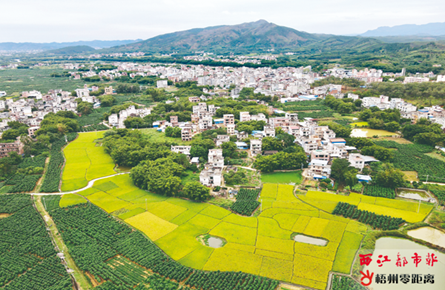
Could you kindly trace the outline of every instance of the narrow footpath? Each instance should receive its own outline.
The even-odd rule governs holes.
[[[49,214],[46,210],[42,202],[42,196],[36,195],[34,197],[35,205],[38,211],[44,220],[51,236],[53,241],[55,242],[60,252],[64,254],[66,265],[69,269],[71,269],[79,290],[85,290],[92,289],[92,286],[88,280],[77,266],[69,253],[68,249],[59,233],[57,228],[54,222]]]

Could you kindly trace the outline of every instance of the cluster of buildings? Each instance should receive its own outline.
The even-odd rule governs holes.
[[[118,128],[126,128],[124,122],[127,118],[132,117],[138,117],[142,118],[146,116],[151,114],[151,109],[147,108],[144,108],[136,109],[134,105],[130,105],[127,109],[122,110],[118,113],[116,114],[112,114],[108,117],[108,121],[109,125]]]
[[[17,121],[30,126],[30,137],[38,128],[45,115],[51,112],[56,113],[60,111],[72,111],[76,113],[77,106],[76,97],[71,95],[71,92],[68,92],[60,90],[50,90],[47,95],[43,95],[38,91],[28,91],[22,92],[21,98],[17,100],[12,99],[0,100],[0,111],[4,111],[0,113],[0,133],[8,129],[9,129],[8,122]]]
[[[425,107],[421,109],[417,109],[417,107],[407,102],[400,98],[393,98],[391,99],[387,96],[382,95],[379,97],[364,97],[362,100],[362,106],[366,108],[377,107],[381,110],[390,109],[396,109],[400,111],[402,118],[411,119],[414,123],[418,120],[422,118],[427,119],[434,123],[441,125],[442,129],[445,129],[445,110],[439,106]],[[350,93],[347,97],[352,98],[358,97],[359,96]]]

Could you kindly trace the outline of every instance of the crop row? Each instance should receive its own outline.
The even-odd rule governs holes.
[[[349,204],[347,203],[339,202],[335,208],[332,214],[343,216],[347,218],[351,218],[357,220],[362,223],[370,225],[375,229],[389,230],[393,230],[398,229],[401,224],[405,222],[402,218],[395,218],[388,216],[375,214],[375,213],[364,210],[359,210],[356,205]]]
[[[364,194],[370,196],[382,197],[394,199],[396,195],[394,189],[383,187],[375,185],[366,185],[364,189]]]
[[[231,210],[239,214],[244,215],[250,216],[259,206],[261,204],[257,200],[260,190],[252,189],[247,189],[241,188],[238,193],[236,197],[236,202],[231,206]]]
[[[403,171],[416,171],[421,181],[425,181],[429,174],[428,181],[435,182],[444,182],[445,178],[445,162],[424,154],[430,152],[434,149],[428,145],[414,144],[400,144],[393,141],[377,141],[376,144],[384,147],[398,149],[393,152],[394,156],[391,161],[395,167],[400,169]]]
[[[20,182],[15,184],[9,192],[13,193],[22,192],[28,192],[33,190],[36,185],[37,181],[41,178],[42,175],[38,174],[38,175],[24,175]]]
[[[139,287],[141,281],[135,278],[109,271],[110,267],[106,264],[109,259],[118,255],[124,257],[137,264],[173,281],[180,282],[187,287],[192,285],[197,289],[216,289],[220,290],[245,289],[256,289],[271,290],[276,288],[279,282],[266,278],[261,278],[254,275],[235,272],[206,272],[186,267],[178,263],[166,255],[152,242],[145,237],[141,232],[132,230],[128,225],[119,222],[97,207],[91,204],[86,204],[60,209],[56,209],[50,212],[74,260],[79,268],[92,274],[98,281],[102,279],[107,281],[105,286],[99,289],[115,289],[113,285],[124,285],[134,287]]]
[[[63,147],[66,143],[64,136],[52,143],[50,154],[51,156],[42,186],[40,190],[43,192],[55,192],[59,191],[59,185],[61,176],[61,172],[64,161],[62,150]],[[71,133],[67,135],[67,141],[69,142],[75,139],[78,133]]]
[[[13,213],[11,216],[0,219],[0,239],[1,243],[0,252],[0,288],[7,290],[40,289],[72,289],[71,280],[56,253],[47,232],[43,220],[31,204],[31,197],[27,195],[17,194],[12,195],[0,195],[0,212]]]
[[[18,168],[38,167],[45,167],[46,156],[40,156],[42,155],[31,158],[33,157],[28,157],[24,158],[20,164],[19,163]]]
[[[333,279],[332,284],[331,290],[366,290],[366,287],[362,286],[362,285],[351,278],[346,276],[334,275]]]

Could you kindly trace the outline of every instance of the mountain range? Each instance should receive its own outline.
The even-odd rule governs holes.
[[[411,24],[400,25],[391,27],[385,26],[372,30],[371,30],[359,35],[365,37],[376,37],[399,36],[445,36],[445,22],[443,23],[430,23],[421,25]]]
[[[370,38],[331,35],[327,34],[313,34],[274,24],[264,20],[260,20],[255,22],[245,23],[237,25],[227,25],[193,29],[161,35],[142,41],[103,50],[109,52],[123,52],[140,51],[152,53],[191,52],[195,51],[244,53],[255,52],[264,52],[272,50],[279,51],[312,50],[332,50],[359,46],[365,44],[375,44],[381,42]]]
[[[350,53],[361,52],[372,52],[389,49],[398,50],[407,48],[396,44],[420,42],[435,42],[445,40],[445,36],[438,36],[445,34],[445,23],[433,23],[422,25],[403,25],[391,27],[381,27],[356,36],[345,36],[326,34],[313,34],[274,24],[263,20],[235,25],[227,25],[193,29],[160,35],[146,40],[98,41],[85,41],[58,43],[0,43],[0,51],[44,51],[49,54],[70,54],[89,53],[97,48],[99,53],[140,51],[148,53],[188,53],[198,51],[221,53],[238,53],[265,52],[273,50],[278,52],[295,51],[307,53],[336,52],[349,50]]]
[[[141,38],[136,40],[114,40],[108,41],[100,40],[88,41],[66,42],[36,43],[26,42],[20,43],[10,42],[6,42],[0,43],[0,51],[15,51],[19,52],[28,51],[39,51],[54,50],[74,46],[89,46],[93,48],[98,49],[109,48],[115,46],[123,45],[136,42],[141,41]]]

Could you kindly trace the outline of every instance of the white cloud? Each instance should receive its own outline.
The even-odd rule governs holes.
[[[228,24],[231,25],[263,19],[281,25],[313,33],[351,34],[360,33],[382,26],[391,26],[403,24],[421,24],[433,22],[443,22],[445,18],[445,1],[431,0],[420,1],[384,0],[376,0],[369,2],[346,0],[324,0],[312,1],[280,0],[164,0],[158,1],[148,0],[128,0],[124,1],[110,0],[79,0],[75,1],[43,0],[39,1],[31,0],[0,0],[3,14],[0,20],[0,42],[12,41],[17,42],[31,41],[36,42],[67,41],[105,39],[146,39],[161,34],[194,28]]]

